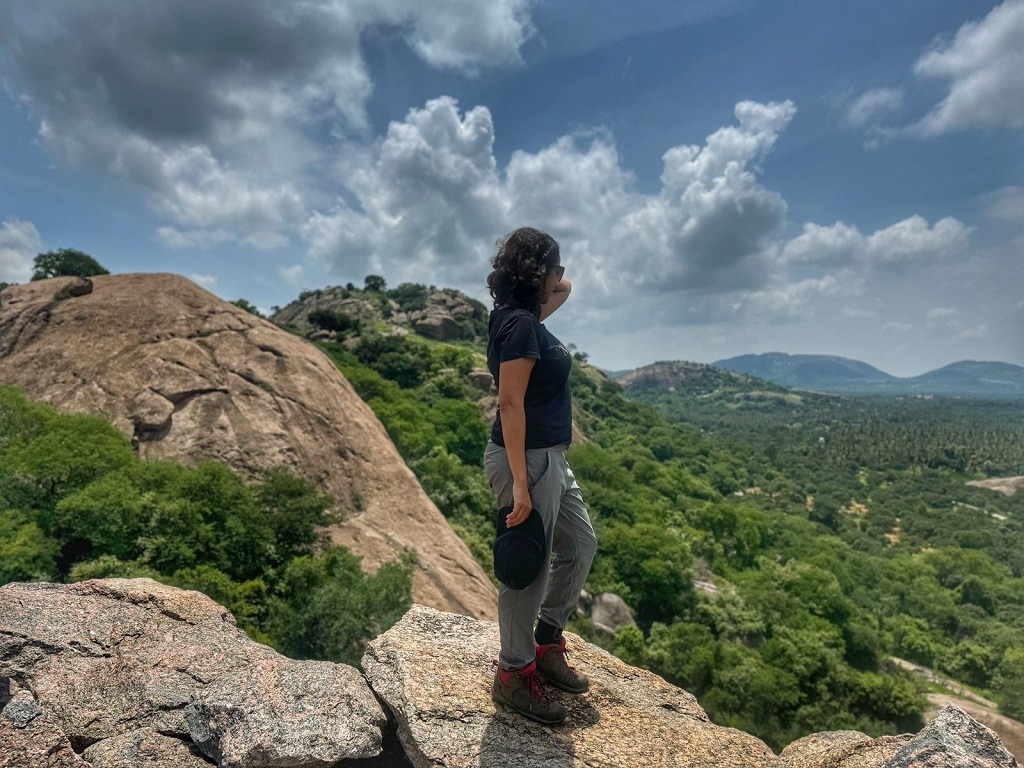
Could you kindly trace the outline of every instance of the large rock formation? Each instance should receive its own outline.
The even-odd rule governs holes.
[[[591,691],[578,697],[551,690],[569,708],[568,721],[557,727],[544,727],[492,702],[489,692],[499,645],[497,624],[416,605],[394,626],[370,643],[362,660],[365,676],[349,666],[327,662],[290,660],[249,639],[236,627],[229,612],[199,593],[164,586],[148,579],[109,579],[68,585],[17,583],[0,587],[0,767],[19,768],[258,768],[262,766],[416,768],[547,768],[551,766],[602,768],[735,766],[745,768],[1011,768],[1018,765],[992,732],[956,707],[946,707],[919,733],[872,738],[857,731],[817,732],[792,743],[778,757],[759,739],[736,729],[714,725],[692,695],[647,671],[632,667],[569,632],[570,661],[591,677]]]
[[[275,312],[271,319],[275,322],[313,333],[310,314],[318,310],[326,310],[346,315],[365,326],[386,322],[395,328],[410,329],[423,336],[441,341],[449,341],[459,339],[480,341],[486,337],[488,311],[486,306],[455,289],[437,289],[432,286],[423,290],[418,307],[402,311],[395,301],[387,299],[387,294],[375,291],[351,290],[335,287],[303,292],[298,299]]]
[[[7,287],[0,294],[0,383],[20,386],[31,398],[48,402],[63,411],[101,413],[129,438],[137,438],[140,457],[192,462],[206,458],[223,461],[253,480],[261,467],[282,465],[312,481],[333,496],[348,518],[331,532],[333,541],[351,547],[371,572],[408,546],[416,551],[418,566],[413,578],[414,601],[475,617],[495,618],[497,590],[408,469],[377,418],[334,365],[317,347],[173,274],[120,274],[94,276],[90,293],[72,298],[69,288],[81,284],[77,278],[56,278]]]
[[[151,754],[173,765],[203,764],[199,751],[222,766],[330,766],[345,758],[368,757],[379,753],[385,714],[356,668],[328,662],[291,660],[245,636],[229,612],[199,592],[169,588],[149,579],[109,579],[70,584],[16,583],[0,587],[0,675],[20,687],[13,697],[22,713],[36,711],[44,717],[12,717],[4,707],[6,721],[26,720],[46,728],[46,739],[59,753],[78,752],[112,763]],[[1,723],[12,749],[19,743]]]
[[[361,663],[372,687],[396,716],[400,737],[414,766],[546,768],[550,766],[708,766],[755,768],[771,765],[776,756],[763,742],[739,730],[713,725],[692,695],[649,672],[626,665],[617,658],[569,633],[570,660],[591,678],[590,692],[581,696],[552,692],[569,709],[567,721],[556,729],[538,724],[493,703],[489,694],[499,645],[497,626],[414,605],[398,624],[370,643]]]

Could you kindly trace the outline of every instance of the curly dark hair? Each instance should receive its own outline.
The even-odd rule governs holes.
[[[560,265],[560,253],[558,243],[549,235],[531,227],[522,227],[496,241],[497,251],[491,261],[492,271],[487,279],[490,294],[494,300],[494,307],[510,304],[531,308],[539,306],[545,274],[552,268]]]

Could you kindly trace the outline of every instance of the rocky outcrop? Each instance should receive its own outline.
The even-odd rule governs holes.
[[[399,622],[369,643],[361,663],[365,674],[343,664],[289,660],[244,636],[226,610],[198,592],[174,589],[148,579],[110,579],[69,584],[9,584],[0,588],[0,764],[6,768],[171,768],[291,766],[309,768],[329,766],[523,768],[557,766],[626,767],[859,768],[1011,768],[1017,764],[993,732],[956,707],[945,707],[921,732],[872,738],[858,731],[818,732],[791,743],[779,757],[753,735],[712,723],[692,695],[649,672],[635,668],[571,633],[566,633],[572,662],[591,678],[591,690],[578,697],[550,689],[569,709],[568,721],[557,727],[540,726],[491,701],[490,692],[499,645],[497,624],[414,604]]]
[[[413,601],[475,617],[495,618],[496,588],[409,470],[373,411],[361,400],[334,364],[315,346],[173,274],[122,274],[92,276],[92,291],[84,296],[55,299],[66,287],[80,284],[77,277],[56,278],[7,287],[0,295],[0,383],[21,386],[30,398],[45,401],[64,411],[102,414],[137,445],[140,457],[189,463],[206,459],[221,460],[252,480],[263,466],[282,466],[312,481],[334,498],[347,519],[330,531],[333,542],[351,547],[370,572],[408,547],[416,551],[418,565],[412,584]]]
[[[584,696],[553,692],[569,711],[567,722],[556,728],[542,726],[496,705],[489,695],[499,643],[497,626],[415,605],[395,626],[370,643],[361,663],[370,684],[396,716],[399,736],[414,766],[473,766],[533,768],[553,766],[732,766],[746,768],[770,766],[776,757],[763,742],[738,730],[714,725],[691,695],[653,674],[624,664],[612,655],[568,632],[570,659],[591,678],[591,690]]]
[[[683,361],[661,361],[629,371],[615,380],[626,389],[650,389],[662,391],[673,391],[684,382],[696,380],[713,379],[713,386],[720,386],[723,379],[739,384],[753,381],[752,377],[742,374],[714,368],[705,364]]]
[[[409,327],[422,336],[440,341],[465,340],[483,340],[486,336],[488,311],[485,305],[454,289],[424,288],[418,306],[401,310],[397,302],[387,299],[387,292],[352,290],[338,287],[303,292],[299,298],[270,316],[273,322],[314,333],[309,317],[315,310],[327,310],[343,314],[359,322],[364,328],[383,322],[402,328]]]
[[[936,717],[918,733],[883,736],[872,738],[858,731],[845,731],[816,733],[792,742],[781,754],[775,768],[955,768],[1017,768],[1017,761],[1004,747],[995,733],[955,706],[948,706],[939,711]]]
[[[603,593],[592,595],[584,590],[581,594],[579,600],[579,607],[583,607],[583,613],[589,617],[596,629],[611,637],[615,636],[619,628],[629,625],[635,625],[635,620],[629,607],[619,595],[612,593]]]
[[[385,715],[357,669],[339,663],[291,660],[250,639],[237,627],[230,613],[201,593],[167,587],[149,579],[108,579],[71,584],[17,583],[0,587],[0,676],[31,692],[31,698],[19,692],[22,711],[35,707],[45,716],[40,724],[54,724],[74,750],[122,764],[149,754],[186,766],[200,752],[220,766],[330,766],[342,759],[375,756],[380,750]]]

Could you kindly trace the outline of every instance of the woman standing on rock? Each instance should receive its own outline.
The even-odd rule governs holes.
[[[569,351],[545,327],[542,322],[567,300],[572,285],[564,279],[557,242],[547,234],[524,226],[499,241],[487,283],[495,304],[489,320],[488,366],[498,388],[498,411],[484,455],[484,467],[505,519],[498,524],[512,534],[501,552],[496,551],[496,569],[511,575],[499,585],[498,608],[501,646],[491,696],[534,720],[551,725],[565,720],[566,707],[548,696],[539,677],[561,690],[580,694],[589,688],[589,680],[566,663],[566,641],[561,631],[574,612],[598,546],[582,495],[564,455],[572,436],[571,399],[568,381],[572,362]],[[528,557],[516,557],[529,529],[544,539],[543,562],[535,576]],[[547,555],[556,554],[549,566]]]

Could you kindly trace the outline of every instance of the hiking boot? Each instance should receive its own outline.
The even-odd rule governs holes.
[[[492,686],[492,697],[494,701],[508,705],[521,714],[528,718],[546,725],[560,724],[565,718],[567,713],[563,705],[549,697],[536,673],[536,661],[520,669],[504,670],[498,665]]]
[[[535,644],[536,651],[535,660],[537,671],[552,686],[571,693],[583,693],[589,689],[589,680],[586,675],[577,672],[575,668],[567,664],[566,638],[562,636],[557,643],[549,644]]]

